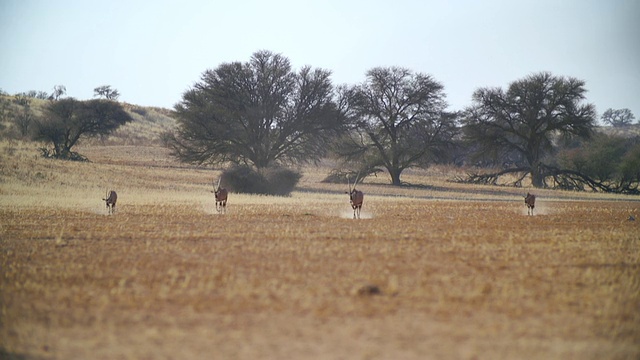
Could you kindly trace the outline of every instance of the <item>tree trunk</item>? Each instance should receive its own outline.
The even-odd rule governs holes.
[[[64,159],[69,159],[71,154],[70,148],[64,146],[61,148],[61,152],[59,158]]]
[[[540,165],[536,164],[531,167],[531,177],[532,185],[536,188],[543,188],[544,186],[544,177],[541,172]]]
[[[400,178],[401,170],[397,169],[388,169],[391,178],[392,184],[392,185],[396,186],[400,186],[401,184]]]
[[[54,150],[53,157],[56,158],[61,158],[62,156],[62,148],[60,144],[55,141],[53,141]]]

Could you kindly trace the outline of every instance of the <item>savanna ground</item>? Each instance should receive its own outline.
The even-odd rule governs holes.
[[[362,220],[352,220],[345,185],[319,183],[330,168],[304,168],[304,177],[290,198],[231,194],[227,214],[216,214],[210,187],[220,172],[181,166],[171,161],[160,147],[91,145],[77,150],[92,160],[91,164],[41,159],[31,144],[4,141],[0,150],[0,359],[561,359],[640,359],[640,201],[638,197],[539,190],[535,216],[527,216],[522,196],[527,189],[464,185],[447,182],[447,169],[407,173],[403,179],[417,186],[397,188],[385,185],[386,178],[370,178],[360,188],[366,193]],[[101,199],[108,187],[119,192],[117,212],[109,217]]]

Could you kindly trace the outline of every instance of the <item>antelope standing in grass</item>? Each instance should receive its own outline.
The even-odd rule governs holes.
[[[222,213],[226,213],[226,205],[228,196],[228,192],[227,189],[220,187],[221,180],[220,178],[216,186],[215,184],[213,193],[215,194],[215,199],[216,209],[217,211]]]
[[[117,193],[113,190],[111,190],[106,192],[106,197],[101,200],[105,201],[107,209],[109,214],[113,214],[115,211],[116,204],[117,200]]]
[[[353,218],[356,219],[360,218],[361,209],[363,204],[363,199],[364,195],[363,192],[356,189],[356,186],[359,179],[359,173],[354,183],[353,188],[351,186],[348,175],[347,177],[349,190],[348,194],[349,194],[350,198],[350,203],[353,209],[354,213]]]
[[[536,199],[535,195],[528,193],[527,194],[524,198],[525,205],[527,206],[528,215],[533,215],[534,210],[535,206],[535,199]]]

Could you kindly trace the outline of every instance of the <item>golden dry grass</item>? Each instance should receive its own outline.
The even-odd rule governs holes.
[[[422,187],[393,188],[371,178],[360,188],[365,192],[364,219],[353,221],[343,186],[319,183],[328,169],[307,169],[297,192],[286,198],[231,194],[227,215],[216,214],[210,188],[217,171],[181,167],[167,159],[164,149],[96,146],[81,149],[94,163],[72,163],[41,159],[25,143],[4,143],[0,151],[0,356],[31,359],[214,359],[515,359],[637,359],[640,355],[640,200],[634,197],[538,190],[537,216],[528,217],[521,196],[523,189],[461,185],[446,182],[444,170],[409,172],[405,179]],[[108,186],[119,192],[118,213],[109,217],[100,198]],[[630,214],[639,220],[627,221]]]

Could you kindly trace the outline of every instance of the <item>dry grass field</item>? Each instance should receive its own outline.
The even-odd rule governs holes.
[[[320,183],[329,168],[306,168],[300,184],[290,198],[230,194],[227,214],[216,213],[210,189],[219,172],[174,164],[162,148],[94,145],[77,149],[93,161],[89,164],[40,159],[30,143],[0,142],[0,358],[19,359],[634,359],[640,358],[640,199],[636,197],[539,190],[536,216],[527,216],[522,196],[527,189],[465,185],[447,182],[446,169],[406,173],[405,180],[418,186],[397,188],[385,185],[386,178],[369,178],[360,188],[366,193],[362,220],[353,220],[344,186]],[[101,199],[108,187],[119,193],[116,214],[109,216]]]

